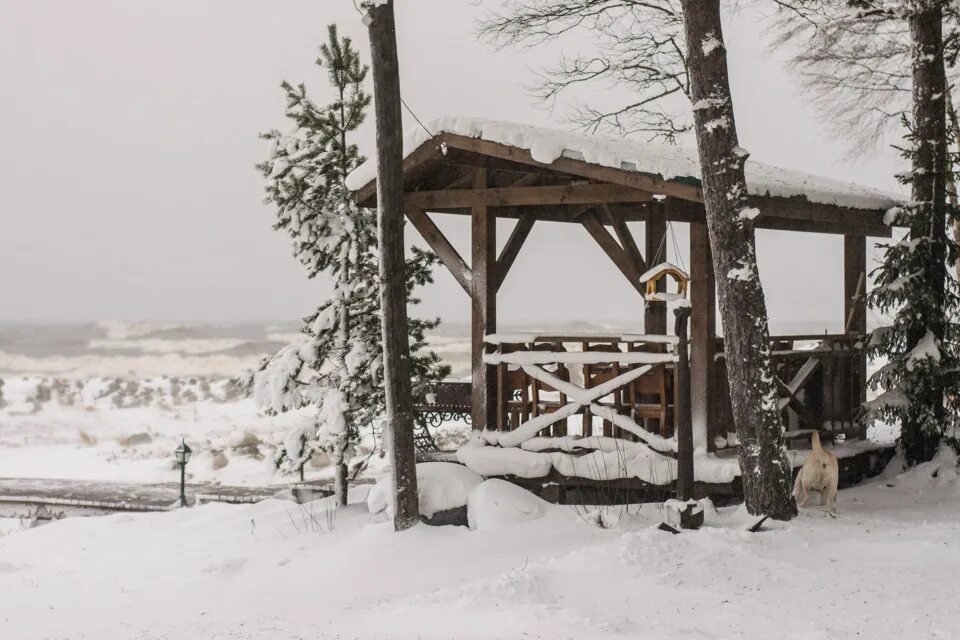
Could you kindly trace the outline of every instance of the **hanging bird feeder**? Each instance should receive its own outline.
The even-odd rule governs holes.
[[[686,272],[670,262],[663,262],[649,270],[640,276],[640,282],[646,284],[646,293],[645,297],[646,301],[665,302],[672,302],[685,299],[690,278]],[[664,291],[657,291],[658,283],[664,279],[672,280],[676,285],[676,291],[670,291],[669,284]]]

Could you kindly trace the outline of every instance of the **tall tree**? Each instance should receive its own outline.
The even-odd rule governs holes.
[[[400,85],[393,0],[364,0],[365,20],[369,32],[373,70],[377,149],[377,179],[379,260],[381,307],[383,311],[383,331],[386,408],[394,502],[394,529],[400,531],[413,527],[419,520],[419,512],[414,442],[410,374],[410,361],[407,327],[407,296],[404,284],[403,209],[403,159]]]
[[[784,10],[780,23],[783,40],[799,46],[796,58],[803,82],[818,97],[817,103],[834,126],[864,133],[854,138],[867,150],[896,125],[906,132],[902,152],[913,168],[899,177],[911,190],[911,203],[888,213],[887,222],[908,230],[905,237],[882,247],[884,254],[882,265],[874,271],[875,286],[867,298],[872,306],[893,319],[890,325],[874,329],[867,347],[871,356],[887,362],[869,381],[881,393],[866,405],[868,415],[899,422],[905,461],[910,465],[930,459],[937,451],[942,434],[956,423],[960,383],[955,372],[960,358],[956,320],[960,315],[956,279],[947,270],[945,260],[958,266],[960,227],[955,196],[948,196],[949,186],[955,191],[955,154],[948,153],[948,140],[958,131],[946,123],[957,118],[951,107],[948,61],[955,61],[960,44],[956,8],[943,0],[850,0],[841,4],[824,0],[780,0]],[[952,239],[946,230],[949,225],[955,230]]]
[[[900,441],[908,466],[933,459],[947,429],[956,424],[955,398],[960,390],[957,379],[958,353],[958,329],[956,321],[960,308],[956,282],[948,273],[946,260],[957,260],[957,247],[947,234],[948,220],[956,215],[955,210],[948,213],[947,194],[948,169],[946,95],[943,38],[943,0],[910,0],[899,7],[909,24],[911,40],[913,113],[904,154],[911,160],[912,169],[902,180],[911,186],[911,203],[888,214],[889,222],[908,229],[907,238],[886,247],[884,263],[876,272],[877,285],[870,295],[871,302],[882,311],[893,313],[893,325],[874,331],[869,345],[873,353],[889,359],[871,381],[883,391],[868,407],[884,416],[899,420],[901,427]]]
[[[682,0],[687,47],[687,59],[708,229],[718,288],[726,358],[729,364],[730,394],[734,421],[739,441],[739,457],[746,504],[749,512],[787,521],[798,513],[791,492],[792,468],[787,455],[769,346],[769,332],[765,300],[757,268],[753,220],[760,212],[748,206],[744,164],[749,154],[738,144],[721,23],[719,0]]]
[[[607,131],[620,135],[635,135],[672,142],[691,129],[691,115],[686,97],[689,90],[683,40],[683,22],[678,0],[507,0],[480,24],[480,34],[499,46],[532,46],[557,40],[574,33],[588,33],[594,45],[583,53],[561,57],[558,62],[541,70],[531,89],[539,99],[551,105],[573,93],[568,118],[590,132]],[[590,100],[577,99],[581,93]],[[625,99],[623,89],[630,90]]]
[[[364,160],[350,138],[363,122],[371,100],[364,87],[368,72],[349,38],[340,38],[335,25],[330,25],[317,64],[326,70],[335,100],[320,107],[309,98],[304,85],[282,84],[287,100],[286,115],[295,128],[291,134],[273,130],[261,136],[271,143],[270,157],[258,166],[267,180],[266,201],[276,208],[275,228],[285,230],[292,237],[294,254],[312,278],[321,273],[334,281],[334,294],[304,321],[301,338],[263,361],[247,382],[259,405],[269,412],[282,412],[308,406],[316,406],[316,413],[307,423],[293,430],[279,446],[275,461],[282,470],[299,472],[316,451],[330,454],[336,466],[335,489],[340,504],[346,504],[348,465],[360,433],[382,416],[386,404],[383,385],[383,353],[377,253],[376,218],[374,212],[358,208],[345,185],[346,176]],[[416,392],[422,397],[434,383],[450,372],[434,353],[425,351],[425,331],[436,327],[437,321],[412,320],[408,327],[413,354],[410,364]],[[414,250],[400,281],[408,296],[415,287],[429,282],[434,255]]]

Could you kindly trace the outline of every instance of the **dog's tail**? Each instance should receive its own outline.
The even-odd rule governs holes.
[[[823,451],[820,439],[819,432],[815,429],[812,433],[812,449],[813,453],[819,453]]]

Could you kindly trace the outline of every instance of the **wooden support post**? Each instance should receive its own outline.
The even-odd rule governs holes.
[[[690,223],[691,298],[692,311],[691,326],[691,409],[695,448],[715,449],[714,439],[721,429],[732,425],[721,425],[712,419],[714,412],[714,354],[716,342],[716,316],[715,283],[712,255],[706,225],[702,223]]]
[[[645,254],[649,269],[667,260],[666,231],[666,216],[664,204],[660,202],[648,204],[648,214],[645,224]],[[647,301],[644,310],[644,332],[648,334],[665,335],[667,331],[667,310],[666,303],[662,302]],[[657,291],[666,291],[666,279],[661,278],[657,283]]]
[[[863,335],[866,333],[866,236],[848,236],[844,237],[844,332]],[[866,354],[862,352],[852,373],[852,383],[858,391],[855,395],[861,404],[866,401]]]
[[[690,371],[688,355],[687,324],[692,310],[688,307],[679,307],[674,310],[675,316],[675,334],[679,337],[677,371],[678,400],[675,410],[677,414],[677,469],[676,494],[677,500],[685,503],[680,512],[680,526],[684,529],[699,529],[704,521],[704,514],[701,508],[693,502],[695,477],[694,462],[694,441],[691,418],[690,391]]]
[[[472,350],[472,429],[481,430],[492,427],[496,414],[496,369],[484,363],[483,356],[487,351],[485,336],[496,331],[496,289],[498,282],[496,271],[496,215],[486,205],[481,204],[471,207],[472,232],[471,236],[472,250],[472,296]],[[473,173],[473,188],[482,189],[487,186],[487,171],[483,168],[474,168]]]
[[[866,238],[862,236],[852,236],[846,235],[844,239],[844,328],[847,333],[862,334],[866,332],[866,302],[865,298],[866,288],[865,282],[866,266]]]

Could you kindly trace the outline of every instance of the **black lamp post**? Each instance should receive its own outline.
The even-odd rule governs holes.
[[[176,448],[175,453],[176,460],[180,467],[181,472],[180,495],[181,506],[186,508],[187,502],[185,492],[185,468],[191,456],[192,451],[188,445],[186,445],[185,440],[182,440],[181,444]]]

